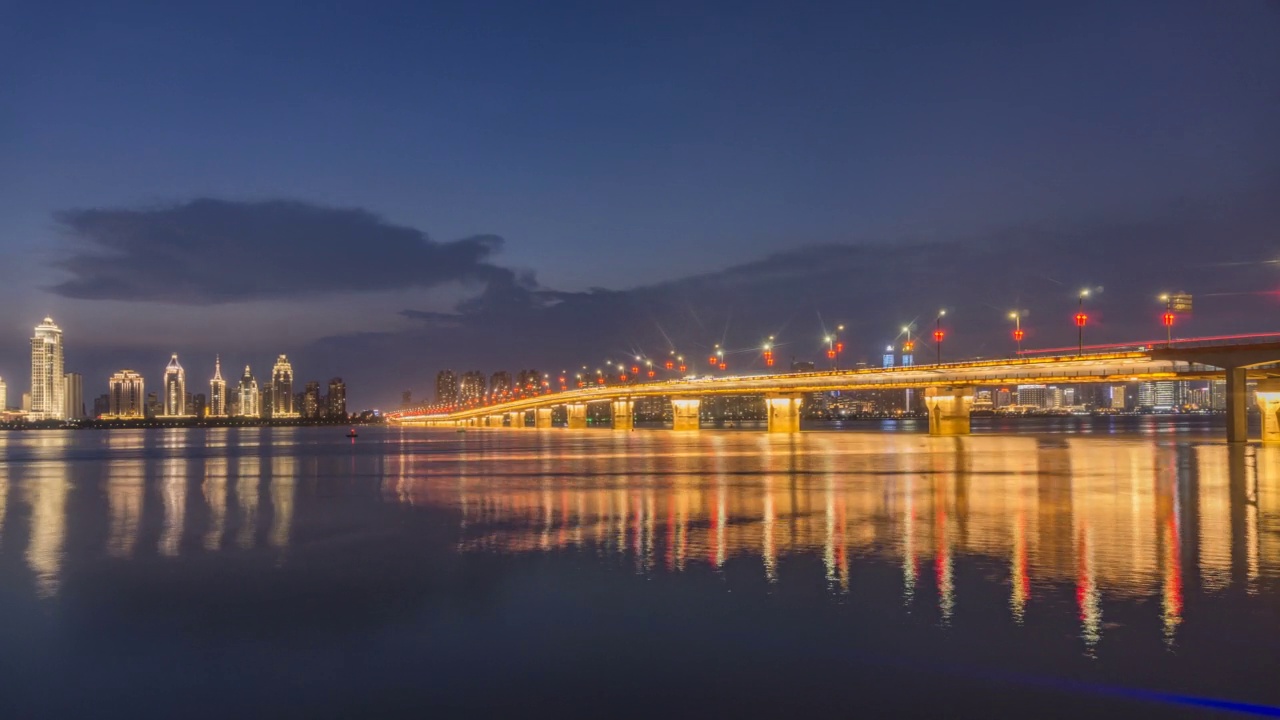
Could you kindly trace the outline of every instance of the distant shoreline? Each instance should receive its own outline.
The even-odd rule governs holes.
[[[46,430],[86,430],[164,428],[223,428],[341,426],[380,424],[381,418],[319,419],[315,420],[294,418],[270,419],[230,418],[161,418],[130,420],[88,420],[68,422],[55,421],[0,423],[0,430],[17,431]]]

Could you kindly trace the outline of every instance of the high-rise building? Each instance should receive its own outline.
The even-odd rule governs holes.
[[[402,391],[401,402],[401,408],[408,408],[412,406],[412,391],[408,390]]]
[[[436,379],[436,402],[441,404],[452,405],[456,404],[458,401],[459,390],[457,377],[454,371],[445,369],[438,372]]]
[[[284,418],[298,417],[294,404],[293,379],[293,370],[286,356],[282,353],[278,358],[272,372],[271,389],[271,416],[277,418],[286,417]]]
[[[99,418],[110,415],[110,402],[111,394],[106,394],[100,395],[94,400],[93,407],[93,418]]]
[[[7,386],[2,377],[0,379],[0,412],[4,412],[7,408]]]
[[[1156,403],[1155,382],[1141,382],[1138,387],[1138,408],[1149,409],[1154,407]]]
[[[1180,395],[1181,383],[1174,381],[1159,381],[1155,383],[1155,403],[1154,407],[1157,409],[1172,409],[1181,405],[1181,399]]]
[[[343,418],[347,416],[346,393],[346,387],[344,381],[339,377],[334,377],[329,382],[328,386],[327,407],[329,416],[335,418]]]
[[[537,369],[521,370],[517,375],[516,384],[516,388],[523,390],[525,393],[536,392],[542,390],[543,376]],[[643,367],[640,371],[643,372]]]
[[[142,418],[146,415],[144,378],[138,373],[129,369],[123,369],[112,376],[109,381],[109,394],[107,415],[114,418]]]
[[[239,405],[238,413],[239,417],[260,418],[259,403],[259,391],[257,382],[252,373],[249,365],[246,365],[243,375],[239,383],[237,396]]]
[[[21,396],[21,410],[26,413],[30,413],[32,406],[32,398],[30,392],[24,392]]]
[[[260,418],[267,419],[274,417],[273,410],[273,387],[272,383],[268,382],[260,389],[258,410]]]
[[[1030,384],[1026,385],[1019,385],[1017,391],[1018,405],[1036,408],[1045,408],[1049,406],[1050,398],[1049,388],[1042,384]]]
[[[486,379],[483,373],[479,371],[470,371],[463,374],[459,386],[459,401],[463,403],[474,402],[478,402],[484,398],[486,389]]]
[[[198,393],[190,397],[190,404],[188,410],[188,414],[199,418],[206,417],[208,413],[207,400],[206,396],[202,393]]]
[[[62,330],[47,316],[41,325],[37,326],[31,341],[31,399],[30,418],[38,420],[56,420],[65,418],[65,398],[64,353]]]
[[[1214,379],[1210,382],[1209,386],[1210,406],[1212,410],[1219,411],[1224,411],[1226,408],[1226,381]]]
[[[494,398],[511,393],[512,388],[512,381],[511,374],[506,371],[499,371],[492,374],[489,384],[489,392]]]
[[[1013,393],[1006,387],[1004,388],[999,388],[994,395],[994,404],[996,408],[1000,408],[1008,406],[1013,403],[1012,397]]]
[[[215,373],[210,382],[210,389],[208,415],[212,417],[223,417],[227,415],[228,411],[227,405],[226,384],[220,373],[220,356],[215,355]]]
[[[1126,409],[1126,401],[1127,387],[1124,385],[1113,385],[1110,389],[1110,408],[1118,411]]]
[[[301,406],[301,413],[304,418],[311,419],[315,419],[320,417],[321,402],[320,399],[320,384],[316,381],[310,381],[306,383]]]
[[[164,393],[162,404],[162,415],[168,417],[177,417],[186,415],[186,398],[185,371],[179,363],[177,354],[173,353],[165,370],[163,387]]]
[[[80,419],[84,417],[83,385],[83,377],[78,373],[65,373],[64,378],[64,397],[65,405],[64,418],[69,419]]]

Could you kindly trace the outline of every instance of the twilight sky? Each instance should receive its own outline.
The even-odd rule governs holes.
[[[851,359],[871,358],[910,320],[929,324],[939,307],[949,307],[948,355],[1007,354],[1007,310],[1028,308],[1029,346],[1072,343],[1074,299],[1081,286],[1100,287],[1089,332],[1100,343],[1160,336],[1154,294],[1171,289],[1196,293],[1197,313],[1178,327],[1183,334],[1280,330],[1280,42],[1280,4],[1266,0],[1114,2],[684,3],[45,3],[17,0],[0,23],[0,359],[13,403],[28,380],[27,338],[40,318],[51,314],[67,334],[68,369],[84,373],[86,397],[103,392],[109,372],[132,366],[157,385],[170,352],[180,352],[193,390],[201,390],[218,352],[234,370],[251,362],[261,378],[280,351],[291,355],[299,381],[343,375],[355,407],[390,404],[403,388],[426,394],[436,369],[562,369],[638,352],[661,356],[673,345],[693,357],[724,341],[738,369],[752,366],[761,337],[777,334],[782,358],[815,358],[824,326],[846,323]]]

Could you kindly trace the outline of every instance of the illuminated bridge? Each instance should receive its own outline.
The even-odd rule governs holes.
[[[769,432],[798,432],[802,399],[811,393],[895,389],[923,390],[931,435],[958,435],[970,432],[970,413],[975,387],[1053,382],[1063,384],[1103,383],[1108,384],[1167,380],[1226,379],[1227,440],[1238,443],[1247,441],[1247,382],[1251,374],[1257,382],[1257,402],[1263,413],[1262,440],[1280,443],[1280,334],[1261,335],[1110,347],[1101,351],[1067,355],[1039,355],[1028,353],[1016,358],[882,368],[797,373],[694,378],[642,383],[605,385],[529,396],[486,405],[446,411],[425,408],[388,414],[389,422],[403,425],[524,429],[552,428],[552,408],[564,406],[569,429],[586,428],[589,403],[610,403],[613,429],[630,431],[634,426],[634,401],[641,398],[666,397],[673,403],[673,430],[699,430],[701,397],[750,394],[765,397]]]

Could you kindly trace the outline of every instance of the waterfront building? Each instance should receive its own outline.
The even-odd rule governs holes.
[[[1217,411],[1225,411],[1226,407],[1226,383],[1225,379],[1222,380],[1214,379],[1209,384],[1210,409]]]
[[[506,371],[499,371],[492,374],[489,385],[489,392],[491,396],[496,398],[509,393],[512,389],[512,381],[511,374]]]
[[[198,393],[192,396],[189,395],[188,414],[200,418],[207,417],[207,397],[202,393]]]
[[[1017,386],[1017,404],[1021,406],[1042,409],[1048,407],[1050,399],[1049,389],[1046,385],[1040,384],[1029,384]]]
[[[101,418],[110,414],[110,399],[111,395],[108,393],[97,396],[94,400],[92,418]]]
[[[47,316],[40,325],[36,327],[31,342],[31,397],[30,418],[36,420],[57,420],[65,418],[64,352],[62,330]]]
[[[148,392],[146,395],[145,410],[145,417],[148,419],[153,419],[161,415],[162,411],[162,405],[158,395],[154,392]]]
[[[321,400],[320,391],[320,385],[318,381],[310,381],[306,383],[301,405],[301,413],[304,418],[312,419],[316,419],[320,417]]]
[[[225,417],[228,411],[227,405],[226,384],[220,372],[220,356],[215,355],[215,373],[210,382],[210,390],[208,412],[209,417]]]
[[[187,415],[186,400],[185,372],[178,360],[178,355],[174,352],[165,370],[163,388],[164,394],[161,414],[166,417],[178,417]]]
[[[269,382],[260,388],[258,409],[259,417],[265,419],[269,419],[273,417],[273,390],[272,383]]]
[[[1109,405],[1111,409],[1121,411],[1125,410],[1127,405],[1126,401],[1127,387],[1124,385],[1114,385],[1110,387],[1110,401]]]
[[[146,414],[145,397],[145,384],[142,375],[130,369],[123,369],[112,375],[109,381],[108,401],[106,415],[112,418],[137,419],[143,418]]]
[[[1181,383],[1174,381],[1159,381],[1154,384],[1154,396],[1155,402],[1154,407],[1161,410],[1172,409],[1181,405]]]
[[[474,402],[478,402],[484,398],[486,389],[486,379],[484,374],[479,371],[470,371],[464,373],[459,384],[459,401],[463,403]]]
[[[451,370],[446,369],[438,372],[436,379],[435,394],[437,403],[449,405],[455,405],[458,401],[459,388],[457,375]]]
[[[272,372],[271,388],[271,416],[278,418],[287,418],[298,417],[294,404],[293,379],[293,370],[286,356],[282,353],[278,358]]]
[[[64,378],[64,400],[65,404],[64,417],[68,419],[80,419],[84,417],[83,385],[83,377],[78,373],[65,373]],[[0,410],[4,403],[0,402]]]
[[[0,379],[0,412],[7,410],[7,386],[2,377]]]
[[[346,393],[346,389],[345,382],[339,377],[334,377],[329,381],[328,385],[327,408],[329,416],[335,418],[343,418],[347,416]]]
[[[246,365],[243,375],[239,383],[238,392],[238,417],[256,418],[260,417],[259,406],[260,402],[258,384],[251,371],[250,366]]]
[[[31,392],[23,392],[21,398],[21,410],[25,413],[30,413],[32,405]]]
[[[1013,392],[1008,388],[999,388],[996,392],[994,398],[994,403],[996,408],[1001,408],[1013,404]]]

